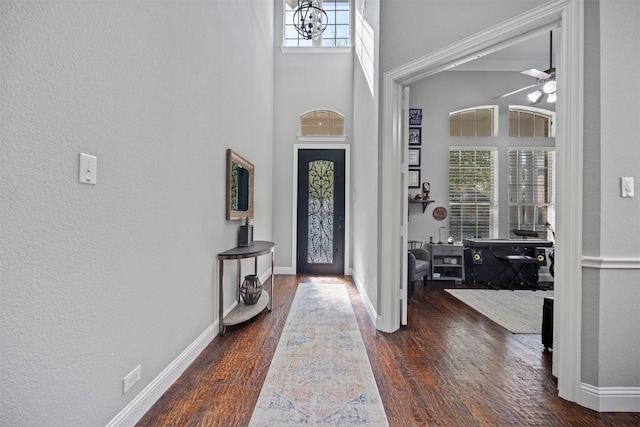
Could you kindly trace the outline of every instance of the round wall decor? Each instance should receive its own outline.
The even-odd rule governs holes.
[[[433,211],[433,217],[437,220],[444,220],[447,216],[447,211],[445,207],[439,206],[440,207],[436,207]]]

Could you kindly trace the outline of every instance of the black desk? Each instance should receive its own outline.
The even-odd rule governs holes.
[[[503,288],[513,289],[515,284],[534,289],[538,288],[538,267],[547,264],[546,253],[544,248],[553,247],[553,242],[539,239],[462,239],[465,247],[465,282],[475,284],[479,283],[496,289]]]
[[[540,239],[485,239],[470,238],[462,240],[464,247],[488,248],[511,247],[531,248],[542,247],[553,247],[553,242]]]

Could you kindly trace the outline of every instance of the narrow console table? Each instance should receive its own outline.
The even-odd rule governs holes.
[[[219,264],[219,331],[221,335],[225,333],[226,326],[238,324],[246,321],[258,315],[266,308],[270,311],[272,310],[274,287],[274,255],[275,243],[266,241],[256,241],[250,246],[240,246],[218,254],[217,257]],[[252,305],[246,304],[240,299],[240,288],[243,278],[241,270],[241,259],[254,258],[254,274],[258,274],[258,256],[271,254],[271,273],[269,293],[263,288],[262,293],[257,303]],[[237,306],[226,316],[224,316],[224,260],[237,260],[237,279],[238,283],[236,292]]]

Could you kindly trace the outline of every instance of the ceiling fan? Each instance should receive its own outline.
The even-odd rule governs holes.
[[[532,105],[541,102],[546,96],[547,102],[552,103],[556,101],[556,71],[552,64],[553,64],[553,44],[552,31],[550,31],[549,65],[548,69],[544,71],[536,69],[530,69],[521,71],[521,73],[532,77],[537,78],[537,82],[499,96],[491,99],[498,99],[503,98],[537,87],[539,88],[527,95]]]

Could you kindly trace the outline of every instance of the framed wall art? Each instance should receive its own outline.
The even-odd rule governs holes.
[[[409,111],[409,125],[412,126],[421,126],[422,116],[422,109],[420,108],[410,108]]]
[[[409,130],[408,137],[408,141],[409,145],[421,145],[421,128],[417,127],[410,127]]]
[[[419,148],[409,148],[408,153],[408,166],[411,167],[419,167],[421,166],[420,159],[420,155],[421,149]]]
[[[420,170],[409,170],[408,173],[408,187],[411,188],[420,188],[421,184],[420,183]]]

